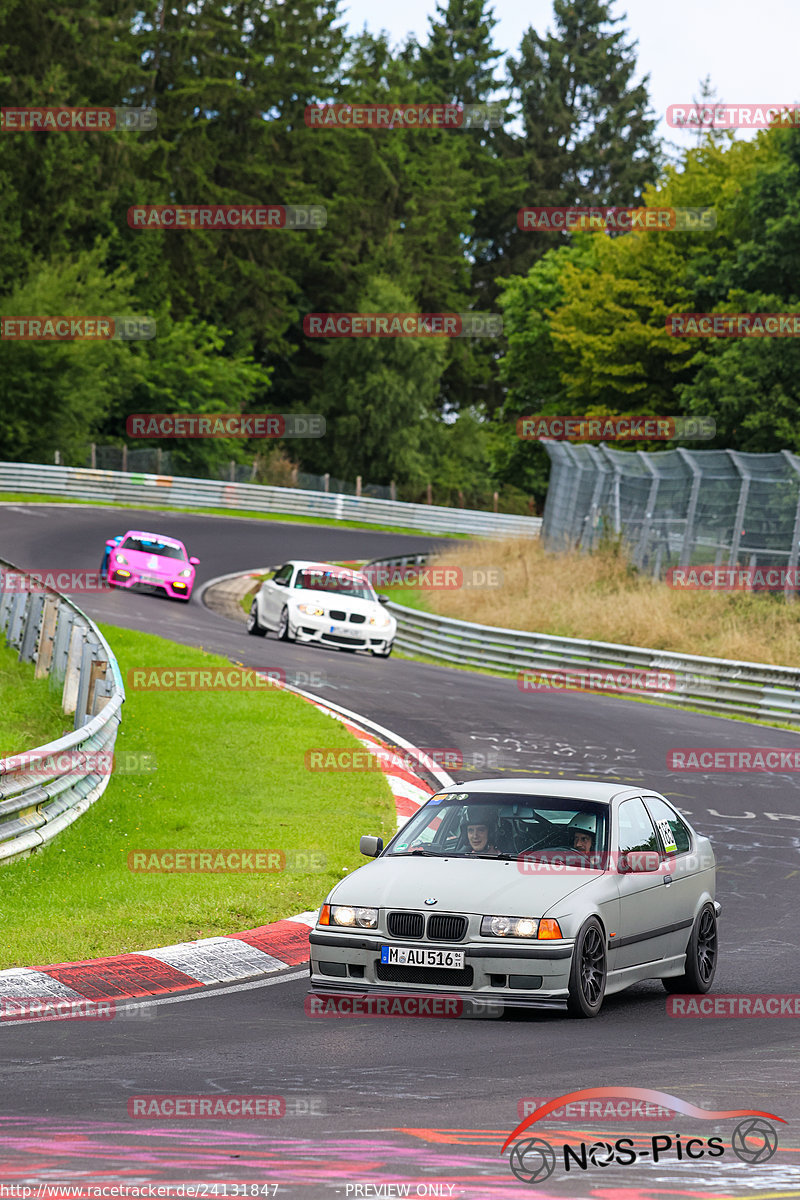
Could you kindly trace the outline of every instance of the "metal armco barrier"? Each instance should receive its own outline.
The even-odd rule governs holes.
[[[732,714],[754,720],[779,722],[800,727],[800,669],[682,654],[618,644],[552,636],[499,627],[486,626],[423,612],[392,602],[387,606],[399,623],[395,643],[398,649],[446,663],[478,667],[514,675],[524,671],[575,672],[668,672],[674,685],[667,690],[633,688],[622,696],[649,699],[662,703],[705,710],[720,715]],[[427,561],[427,555],[375,559],[368,566],[403,566]],[[529,691],[531,703],[546,702],[549,691]]]
[[[40,592],[6,590],[2,579],[7,570],[24,577],[23,572],[0,559],[0,634],[7,644],[19,652],[19,661],[35,664],[35,678],[48,677],[62,685],[62,707],[65,714],[74,715],[74,731],[49,744],[0,760],[0,866],[35,852],[75,820],[102,795],[111,777],[110,767],[125,694],[119,667],[110,647],[96,626],[71,600],[47,588]]]
[[[233,483],[184,477],[94,470],[69,467],[0,462],[0,491],[25,492],[104,502],[185,508],[218,508],[281,514],[287,514],[415,529],[433,533],[458,533],[496,537],[517,536],[538,537],[543,522],[540,518],[410,503],[255,484]]]

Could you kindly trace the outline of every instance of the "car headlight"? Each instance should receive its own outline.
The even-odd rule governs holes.
[[[305,614],[315,616],[325,616],[325,609],[315,604],[307,604],[301,603],[297,605],[299,611]]]
[[[370,618],[369,623],[372,626],[380,628],[387,628],[392,622],[393,618],[380,614]]]
[[[482,918],[480,932],[482,936],[501,937],[536,938],[538,933],[539,919],[527,917],[495,916],[489,915]]]
[[[179,572],[179,577],[189,577],[193,574],[193,570],[190,568],[183,570]]]
[[[128,560],[122,555],[118,553],[116,556],[116,563],[119,564],[128,565]]]
[[[371,929],[377,928],[378,919],[378,910],[375,908],[344,905],[332,905],[324,904],[320,912],[319,925],[336,925],[349,928],[357,927]]]

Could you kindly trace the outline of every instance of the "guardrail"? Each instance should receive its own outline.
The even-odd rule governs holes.
[[[411,503],[256,484],[232,483],[183,477],[95,470],[58,466],[0,462],[0,491],[25,492],[106,502],[186,508],[218,508],[280,514],[287,514],[415,529],[433,533],[458,533],[498,537],[513,536],[538,536],[542,525],[541,518]]]
[[[388,606],[398,623],[395,647],[445,663],[477,667],[508,674],[528,672],[652,672],[671,686],[645,689],[634,686],[622,695],[655,700],[661,703],[705,710],[713,713],[800,726],[800,669],[669,652],[655,649],[547,635],[472,623],[411,609],[392,601]],[[375,559],[368,566],[402,566],[426,562],[428,555]],[[599,680],[597,690],[613,692]]]
[[[48,588],[36,592],[8,589],[3,582],[0,592],[0,632],[6,644],[18,650],[20,662],[35,663],[35,678],[47,677],[62,684],[62,707],[65,714],[74,714],[74,731],[49,744],[0,760],[0,866],[35,852],[75,820],[101,796],[110,780],[114,746],[125,695],[119,667],[110,647],[96,626],[71,600]],[[26,574],[0,559],[0,573],[14,572],[17,586]]]

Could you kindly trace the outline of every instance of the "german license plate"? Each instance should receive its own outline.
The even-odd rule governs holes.
[[[142,574],[140,578],[142,582],[150,584],[159,584],[164,582],[162,578],[158,576],[147,574]]]
[[[426,967],[439,967],[461,969],[464,965],[464,952],[450,950],[421,947],[391,946],[385,945],[381,947],[381,964],[402,965]]]
[[[342,625],[331,625],[329,631],[331,633],[336,633],[342,636],[350,638],[358,638],[360,635]]]

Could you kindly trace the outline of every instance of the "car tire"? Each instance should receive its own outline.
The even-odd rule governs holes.
[[[248,635],[259,637],[264,637],[268,631],[259,623],[258,614],[257,600],[254,598],[247,619],[246,627]]]
[[[707,902],[701,910],[693,926],[687,947],[685,970],[682,975],[663,979],[662,983],[668,993],[704,994],[709,991],[712,985],[717,965],[718,949],[717,919],[713,904]]]
[[[280,640],[287,641],[293,641],[295,640],[291,633],[289,619],[288,607],[284,605],[280,616],[277,635]]]
[[[388,658],[392,655],[393,643],[386,648],[382,650],[373,649],[372,653],[374,657]]]
[[[567,1009],[571,1017],[590,1018],[598,1015],[604,998],[607,976],[607,956],[604,930],[597,918],[591,917],[582,926],[575,940],[569,979]]]

